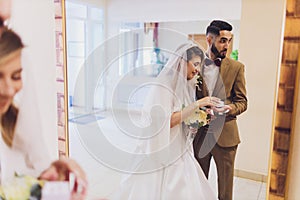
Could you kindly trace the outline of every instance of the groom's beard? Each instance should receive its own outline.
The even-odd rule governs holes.
[[[226,57],[227,49],[222,50],[221,52],[217,50],[217,49],[214,43],[213,42],[211,49],[212,53],[217,57],[215,58],[219,58],[224,59]]]

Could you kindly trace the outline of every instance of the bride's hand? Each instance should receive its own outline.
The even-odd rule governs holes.
[[[215,97],[207,97],[209,96],[202,98],[198,100],[197,99],[197,104],[199,107],[199,108],[208,106],[213,107],[214,107],[219,104],[220,100],[221,101],[219,98]]]
[[[59,158],[61,159],[55,161],[51,163],[50,167],[45,170],[40,176],[39,179],[43,180],[52,181],[70,181],[70,174],[74,174],[74,184],[72,194],[72,199],[84,199],[86,195],[87,189],[87,180],[85,172],[83,170],[76,161],[69,158]]]

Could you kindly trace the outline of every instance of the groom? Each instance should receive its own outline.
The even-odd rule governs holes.
[[[224,101],[227,108],[230,107],[231,109],[228,113],[218,116],[211,122],[210,127],[203,127],[199,129],[193,143],[195,157],[201,166],[207,178],[209,171],[211,158],[213,157],[216,164],[218,177],[218,194],[219,200],[232,200],[234,168],[234,164],[237,148],[240,141],[238,129],[236,120],[238,115],[244,112],[247,108],[247,102],[244,72],[244,65],[241,63],[225,56],[232,39],[232,26],[225,21],[213,20],[207,28],[206,33],[206,40],[208,45],[206,62],[201,70],[201,76],[203,77],[203,81],[199,82],[199,90],[197,90],[196,95],[197,99],[210,95],[218,97]],[[209,142],[210,150],[203,155],[203,148],[200,147],[207,145],[207,138],[214,138]]]

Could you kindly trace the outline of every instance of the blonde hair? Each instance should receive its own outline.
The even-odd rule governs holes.
[[[5,65],[6,61],[10,59],[15,53],[16,52],[20,51],[24,46],[21,39],[19,35],[13,31],[8,29],[5,27],[1,27],[0,38],[0,65]],[[12,147],[15,130],[18,114],[18,108],[13,104],[11,104],[8,109],[1,117],[1,131],[2,137],[5,143],[10,147]]]

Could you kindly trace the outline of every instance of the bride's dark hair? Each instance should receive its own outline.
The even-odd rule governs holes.
[[[189,61],[195,56],[199,56],[201,59],[201,63],[203,62],[204,58],[204,53],[198,46],[194,46],[192,47],[187,50],[187,61]]]
[[[8,28],[2,26],[0,32],[0,65],[5,65],[5,61],[11,57],[14,53],[22,49],[24,46],[21,39],[18,34],[17,35],[14,31],[7,29]],[[1,117],[1,131],[2,137],[5,143],[10,147],[12,146],[14,135],[15,128],[18,114],[18,108],[13,104],[11,104],[6,112]]]

